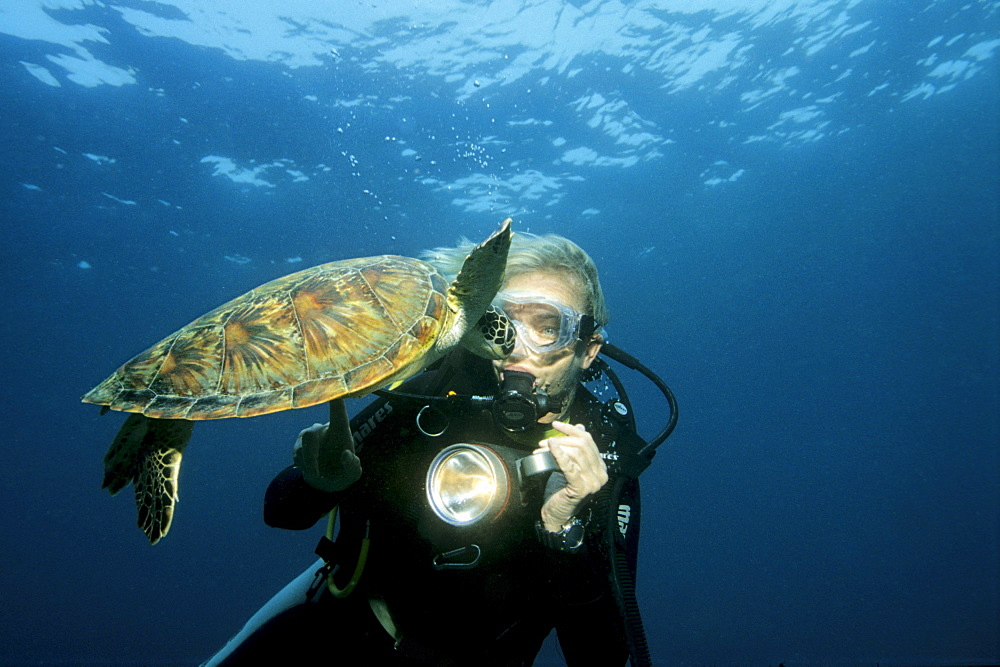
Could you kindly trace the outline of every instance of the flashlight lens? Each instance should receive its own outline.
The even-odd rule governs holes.
[[[475,522],[488,509],[497,491],[497,481],[492,467],[484,455],[474,450],[465,449],[451,453],[436,466],[431,481],[432,491],[431,495],[438,510],[443,513],[449,522],[455,524],[465,524]]]

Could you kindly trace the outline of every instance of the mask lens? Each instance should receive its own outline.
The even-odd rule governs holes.
[[[562,331],[562,314],[552,305],[541,303],[528,303],[524,304],[512,304],[515,315],[511,318],[521,325],[520,329],[529,337],[532,342],[539,346],[550,346],[560,341],[560,335]]]
[[[575,342],[577,334],[580,315],[570,308],[529,296],[523,297],[503,294],[499,295],[498,305],[513,323],[517,332],[518,339],[537,352],[543,352],[559,349]]]

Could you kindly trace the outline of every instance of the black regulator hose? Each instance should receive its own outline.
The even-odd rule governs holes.
[[[678,408],[676,399],[672,391],[661,378],[634,357],[615,345],[606,342],[601,349],[601,354],[631,369],[641,373],[659,389],[669,404],[669,414],[668,421],[659,434],[637,453],[650,459],[656,448],[668,438],[676,426],[678,415]]]
[[[669,414],[667,422],[659,434],[638,451],[638,455],[651,459],[657,449],[671,434],[676,426],[678,415],[677,401],[672,391],[660,377],[634,357],[617,346],[609,343],[603,343],[601,350],[601,354],[616,362],[640,373],[648,379],[661,391],[669,406]],[[496,398],[492,396],[449,395],[443,396],[415,394],[384,389],[372,392],[382,397],[420,400],[428,403],[476,406],[490,406]],[[626,396],[625,390],[612,371],[608,374],[620,395]]]

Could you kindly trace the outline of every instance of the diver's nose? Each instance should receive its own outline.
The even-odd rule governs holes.
[[[514,348],[509,356],[507,357],[508,365],[514,365],[510,360],[520,360],[530,356],[530,351],[525,345],[523,336],[519,334],[520,335],[515,336]]]

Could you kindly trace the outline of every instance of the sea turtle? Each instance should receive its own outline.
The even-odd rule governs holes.
[[[140,527],[153,545],[168,532],[172,520],[180,463],[195,420],[255,416],[365,394],[414,375],[459,343],[483,357],[502,358],[513,350],[513,328],[490,304],[502,283],[512,234],[508,218],[497,231],[470,253],[456,279],[450,285],[432,265],[416,259],[389,255],[339,261],[317,266],[271,281],[213,310],[131,359],[83,397],[83,401],[131,413],[106,454],[103,486],[113,495],[132,482],[135,487]]]

